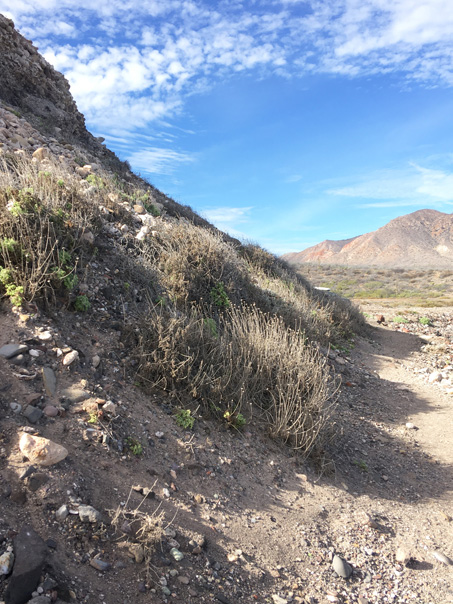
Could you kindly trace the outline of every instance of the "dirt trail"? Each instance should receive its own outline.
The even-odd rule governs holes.
[[[415,424],[417,428],[416,440],[425,452],[432,456],[442,464],[453,465],[453,404],[452,397],[435,386],[423,382],[415,375],[408,370],[405,364],[412,354],[417,353],[425,342],[417,336],[393,331],[385,327],[379,328],[376,339],[380,346],[379,353],[371,354],[369,358],[370,367],[379,373],[381,378],[394,384],[397,389],[395,394],[400,406],[400,412],[406,415],[406,421]],[[401,392],[406,395],[401,398]],[[404,386],[408,390],[401,390]]]

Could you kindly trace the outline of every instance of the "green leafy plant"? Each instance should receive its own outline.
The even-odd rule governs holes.
[[[0,267],[0,284],[4,287],[6,294],[10,299],[11,303],[15,306],[21,306],[23,302],[24,287],[16,285],[14,282],[12,274],[10,270],[5,268]]]
[[[143,454],[143,446],[137,438],[131,436],[126,438],[125,442],[127,447],[131,453],[135,456],[139,456]]]
[[[354,461],[354,464],[361,470],[368,473],[369,469],[365,461],[363,460],[359,460],[361,461]]]
[[[419,323],[423,325],[428,326],[432,325],[432,324],[431,320],[427,317],[420,317],[419,319]]]
[[[66,289],[70,291],[74,290],[77,285],[78,281],[78,276],[74,273],[70,273],[63,279],[63,283]]]
[[[89,414],[89,418],[87,421],[87,423],[92,424],[97,424],[99,420],[98,419],[98,415],[96,411],[91,411]]]
[[[104,183],[102,179],[98,176],[94,174],[90,174],[86,177],[86,181],[90,183],[92,185],[100,189],[104,188]]]
[[[231,303],[225,290],[223,282],[219,282],[212,288],[210,292],[210,296],[212,303],[216,306],[220,308],[229,308]]]
[[[194,425],[195,419],[192,415],[190,409],[181,409],[176,412],[175,417],[176,423],[185,430],[192,429]]]
[[[91,304],[89,300],[86,295],[81,295],[77,296],[74,302],[74,307],[76,311],[80,312],[84,312],[88,311],[91,306]]]
[[[62,188],[65,186],[65,183],[63,179],[59,179],[57,182],[57,185]]]
[[[405,317],[401,315],[397,315],[393,320],[394,323],[402,324],[406,324],[409,323],[409,320]]]
[[[237,429],[242,428],[246,424],[246,420],[244,416],[239,412],[235,412],[225,411],[223,415],[224,418],[227,422],[229,426]]]
[[[157,217],[161,215],[161,213],[159,209],[153,204],[151,203],[147,203],[145,200],[143,203],[144,207],[148,213],[150,213],[152,216]]]

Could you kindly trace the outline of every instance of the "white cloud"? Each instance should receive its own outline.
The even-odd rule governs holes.
[[[450,204],[453,200],[453,171],[422,167],[416,164],[411,164],[408,168],[397,171],[384,171],[363,177],[357,183],[347,186],[331,189],[326,192],[330,195],[349,198],[383,200],[361,203],[360,207],[370,208],[375,207],[388,207],[425,206],[435,204],[440,207]]]
[[[132,153],[128,155],[127,159],[134,169],[148,173],[168,175],[172,174],[178,165],[182,163],[189,163],[195,161],[195,158],[186,153],[176,151],[169,149],[154,147],[149,147]]]
[[[253,72],[260,76],[273,73],[286,77],[300,76],[310,72],[329,72],[348,78],[379,73],[399,73],[404,78],[428,85],[453,85],[453,13],[450,0],[270,0],[266,4],[252,1],[211,3],[206,0],[105,0],[79,0],[75,9],[73,0],[16,0],[12,9],[10,0],[0,0],[0,11],[12,16],[21,30],[36,41],[50,62],[67,75],[80,110],[85,113],[89,122],[106,129],[122,125],[131,131],[157,120],[168,119],[181,110],[185,96],[197,93],[240,72]]]
[[[208,209],[203,210],[203,216],[208,220],[216,224],[221,223],[223,224],[228,223],[241,223],[246,222],[251,210],[253,209],[253,205],[248,207],[243,207],[239,208],[231,207],[224,207]]]

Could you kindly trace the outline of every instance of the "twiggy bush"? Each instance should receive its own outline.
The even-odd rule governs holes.
[[[12,164],[5,161],[0,162],[0,267],[8,271],[11,283],[22,289],[23,298],[29,301],[41,296],[49,302],[54,299],[55,293],[60,290],[67,295],[77,284],[76,272],[78,255],[83,247],[82,235],[88,230],[96,231],[99,227],[99,216],[95,205],[79,193],[75,182],[70,181],[67,174],[64,187],[60,184],[63,173],[58,165],[52,166],[56,171],[40,171],[36,166],[25,160],[15,160]]]
[[[333,403],[335,386],[331,381],[325,361],[314,347],[309,344],[304,333],[289,329],[280,317],[266,314],[256,308],[244,306],[227,308],[219,319],[219,333],[215,335],[207,326],[201,310],[193,308],[185,314],[171,315],[153,310],[134,331],[136,357],[140,363],[138,373],[142,383],[151,388],[158,386],[167,390],[188,394],[206,409],[223,419],[226,412],[233,414],[255,415],[268,426],[270,434],[294,447],[308,453],[320,438]]]

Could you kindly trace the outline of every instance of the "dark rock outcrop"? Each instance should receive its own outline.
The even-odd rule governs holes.
[[[19,533],[14,540],[14,547],[15,561],[11,578],[5,594],[5,604],[25,604],[30,598],[37,586],[46,560],[48,549],[42,538],[29,526],[23,526]]]

